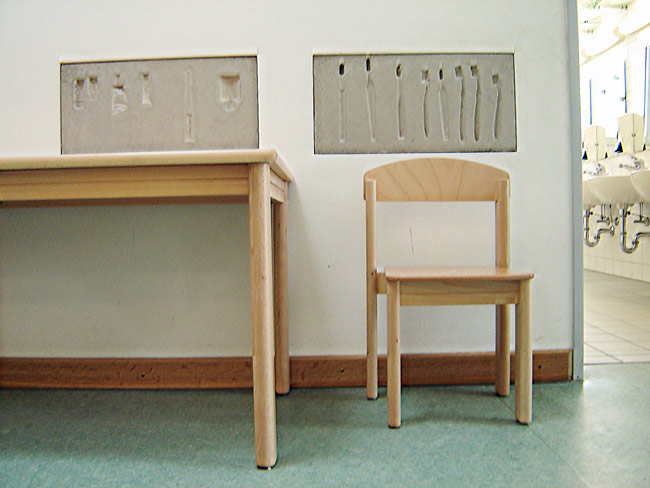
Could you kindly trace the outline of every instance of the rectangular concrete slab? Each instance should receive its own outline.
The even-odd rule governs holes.
[[[60,70],[61,120],[61,154],[79,153],[258,148],[258,115],[257,60],[255,56],[172,59],[144,59],[140,60],[72,63],[62,63]]]
[[[314,153],[326,154],[350,153],[450,152],[517,151],[516,128],[514,57],[512,53],[406,54],[351,54],[317,55],[313,56],[314,102]]]

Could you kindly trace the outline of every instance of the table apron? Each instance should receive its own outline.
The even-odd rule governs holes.
[[[5,206],[21,206],[91,204],[98,202],[109,203],[120,203],[121,199],[129,203],[135,203],[140,200],[164,203],[178,201],[219,201],[228,200],[246,202],[249,191],[249,164],[216,165],[196,165],[88,168],[43,169],[29,170],[13,170],[0,172],[0,201]]]

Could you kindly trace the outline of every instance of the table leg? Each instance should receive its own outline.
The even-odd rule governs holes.
[[[366,334],[366,344],[367,348],[366,359],[366,370],[367,376],[366,380],[367,398],[372,401],[378,398],[378,369],[377,346],[377,273],[376,240],[376,180],[366,180],[365,185],[366,211]]]
[[[251,266],[251,293],[253,352],[253,374],[256,464],[260,468],[272,468],[277,460],[276,429],[276,416],[274,382],[274,355],[272,286],[271,225],[270,170],[269,164],[254,164],[250,166],[249,185],[250,254]]]
[[[288,218],[287,199],[285,195],[285,202],[273,201],[273,218],[274,222],[273,243],[273,256],[274,264],[273,269],[275,344],[275,368],[276,394],[287,394],[290,390],[290,367],[288,333],[288,267],[287,244],[287,224]]]

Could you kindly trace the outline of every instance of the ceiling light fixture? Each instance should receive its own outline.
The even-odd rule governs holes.
[[[628,8],[626,17],[622,20],[618,26],[618,31],[623,35],[628,35],[637,31],[647,26],[650,22],[650,0],[637,0]]]

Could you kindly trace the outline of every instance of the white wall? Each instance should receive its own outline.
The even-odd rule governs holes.
[[[534,348],[539,349],[572,347],[572,297],[570,125],[565,1],[469,0],[422,0],[406,2],[343,1],[313,2],[278,0],[273,2],[35,1],[4,0],[0,5],[0,155],[58,154],[59,150],[59,61],[259,53],[260,146],[277,148],[297,176],[291,188],[289,246],[291,355],[362,354],[365,350],[364,212],[361,181],[364,170],[408,156],[393,155],[313,156],[311,54],[338,52],[515,52],[518,142],[517,153],[466,155],[470,158],[509,170],[512,178],[512,266],[536,271],[533,292]],[[0,210],[0,354],[6,356],[229,356],[250,354],[247,207],[237,205]],[[379,246],[381,262],[451,264],[465,258],[474,263],[492,264],[492,215],[487,208],[440,209],[407,217],[401,205],[380,208],[381,236],[405,251],[405,256]],[[473,309],[404,309],[403,348],[404,352],[486,351],[493,347],[492,309],[485,307]],[[385,344],[385,306],[380,304],[380,344]]]

